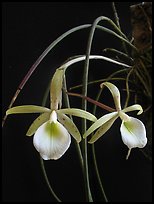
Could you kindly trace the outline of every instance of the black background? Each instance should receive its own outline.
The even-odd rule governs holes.
[[[98,17],[104,15],[114,20],[111,2],[57,2],[30,2],[32,3],[25,2],[21,3],[17,2],[7,2],[2,4],[2,57],[3,61],[2,84],[2,113],[4,114],[12,97],[21,81],[31,66],[48,45],[63,33],[72,28],[83,24],[92,23]],[[32,143],[32,139],[25,136],[27,129],[35,117],[35,115],[13,115],[8,118],[3,129],[2,146],[2,200],[5,202],[53,202],[55,201],[50,194],[42,175],[38,154]],[[120,121],[116,121],[112,129],[100,141],[96,143],[96,152],[98,157],[100,172],[103,178],[104,187],[108,198],[110,202],[151,202],[152,190],[151,186],[152,176],[152,171],[151,162],[145,158],[139,149],[134,149],[128,161],[124,160],[127,153],[127,147],[122,143],[119,132]],[[64,61],[72,55],[85,54],[89,30],[87,29],[73,34],[62,42],[48,54],[39,66],[21,92],[14,105],[29,104],[41,105],[44,92],[55,69]],[[72,138],[72,144],[64,156],[60,159],[56,161],[46,161],[45,164],[50,181],[56,192],[61,199],[66,202],[85,202],[83,179],[75,147]],[[102,54],[103,47],[119,47],[119,41],[105,33],[97,32],[93,43],[92,54]],[[122,29],[126,35],[131,36],[130,13],[129,6],[139,2],[116,2],[117,9],[119,16]],[[118,67],[105,62],[91,62],[90,80],[103,78]],[[80,63],[70,70],[70,74],[68,78],[70,86],[80,83],[82,78],[82,73],[81,69],[84,64]],[[92,189],[95,193],[94,197],[96,201],[102,201],[96,185],[92,185]],[[97,85],[88,92],[88,96],[95,97]],[[94,174],[90,173],[90,179],[97,185]],[[76,102],[72,101],[73,106],[78,106],[80,99],[76,99]],[[110,27],[107,23],[101,24]],[[89,168],[92,168],[91,159]]]

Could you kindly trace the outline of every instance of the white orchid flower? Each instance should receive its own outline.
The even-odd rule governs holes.
[[[51,107],[50,109],[45,107],[32,105],[27,105],[19,106],[8,109],[6,113],[7,115],[11,114],[30,113],[41,113],[39,117],[37,117],[31,125],[26,134],[28,136],[32,136],[34,133],[33,142],[36,149],[44,160],[54,159],[54,160],[58,159],[66,152],[70,145],[71,141],[70,134],[75,138],[77,142],[81,142],[81,137],[80,133],[78,129],[74,123],[67,115],[71,115],[79,117],[84,118],[93,122],[97,120],[95,116],[88,112],[80,109],[74,108],[69,108],[61,109],[62,99],[62,88],[64,73],[64,68],[58,68],[55,73],[53,77],[51,82],[50,95]]]
[[[147,143],[146,130],[144,125],[140,120],[129,116],[125,113],[136,110],[140,111],[136,114],[138,115],[141,114],[143,111],[142,107],[138,104],[133,105],[123,109],[124,110],[121,109],[120,94],[120,93],[117,87],[113,84],[109,82],[105,82],[100,85],[102,87],[104,85],[109,89],[113,97],[115,105],[116,111],[113,112],[105,115],[100,118],[94,123],[92,125],[88,130],[84,133],[83,138],[85,138],[97,129],[97,130],[92,137],[89,142],[89,143],[93,143],[97,140],[104,134],[108,131],[113,124],[115,120],[119,117],[121,118],[122,122],[120,129],[122,140],[127,147],[129,148],[128,153],[126,158],[127,160],[129,156],[132,148],[143,148],[146,144]]]

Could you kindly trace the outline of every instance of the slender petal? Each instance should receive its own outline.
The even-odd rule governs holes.
[[[146,134],[145,126],[144,125],[140,120],[133,117],[130,117],[130,120],[126,122],[122,121],[122,123],[120,129],[121,134],[122,138],[123,141],[125,145],[127,145],[129,149],[137,147],[142,148],[146,145],[147,141]]]
[[[57,115],[58,115],[58,119],[60,123],[64,125],[64,126],[68,131],[76,140],[78,142],[82,141],[81,140],[81,136],[80,133],[78,129],[72,120],[67,116],[66,115],[59,112]]]
[[[100,127],[92,137],[88,143],[92,143],[91,144],[95,142],[97,140],[108,131],[113,124],[115,120],[116,120],[118,116],[115,116],[109,120]]]
[[[13,114],[29,113],[38,113],[51,112],[51,110],[45,107],[33,105],[21,105],[23,106],[18,106],[11,108],[6,111],[6,115]]]
[[[44,123],[49,120],[50,115],[50,111],[49,113],[44,113],[40,115],[40,116],[35,119],[29,128],[26,134],[28,136],[32,136],[40,126]]]
[[[55,124],[54,122],[50,123],[50,121],[47,121],[47,122],[40,126],[37,130],[34,136],[33,141],[35,147],[40,154],[43,159],[46,160],[52,159],[56,160],[60,158],[67,150],[69,148],[71,141],[71,139],[70,135],[64,126],[59,123],[58,120]]]
[[[64,69],[62,68],[58,68],[53,76],[51,83],[50,91],[51,103],[51,109],[55,109],[56,110],[58,109],[58,105],[61,105],[62,96],[61,98],[62,92],[62,88],[64,73]]]
[[[108,89],[109,89],[113,97],[115,105],[117,111],[121,110],[121,109],[120,94],[119,89],[113,84],[109,82],[105,82],[101,84],[100,87],[102,88],[104,84]]]
[[[68,108],[64,109],[61,109],[56,112],[59,113],[67,114],[79,117],[84,118],[91,121],[96,121],[97,119],[94,115],[86,111],[80,109],[74,108]]]
[[[130,106],[123,109],[122,111],[124,112],[128,112],[138,110],[140,111],[136,114],[139,115],[143,113],[143,111],[142,106],[138,104],[136,104],[131,106]]]
[[[118,116],[118,113],[117,112],[114,112],[107,114],[98,119],[95,123],[92,124],[88,130],[84,133],[83,138],[85,138],[98,128],[104,124],[108,121],[116,116]]]

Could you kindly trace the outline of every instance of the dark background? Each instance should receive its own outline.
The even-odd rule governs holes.
[[[25,2],[21,3],[17,2],[7,2],[2,4],[2,103],[2,114],[4,115],[12,97],[21,81],[31,66],[49,44],[66,31],[76,26],[92,23],[98,17],[104,15],[114,20],[111,2],[57,2],[30,2],[32,3]],[[2,144],[2,201],[7,202],[53,202],[55,201],[50,194],[42,175],[38,154],[32,143],[32,139],[25,136],[26,131],[33,120],[36,116],[34,115],[12,115],[7,119],[3,129]],[[104,187],[108,198],[110,202],[152,202],[152,166],[150,161],[146,159],[139,149],[133,150],[128,161],[124,160],[127,153],[127,147],[122,143],[119,131],[120,119],[107,134],[95,145],[99,163],[100,172],[103,178]],[[74,34],[67,38],[52,50],[42,62],[32,76],[21,92],[14,105],[31,104],[41,105],[44,92],[55,69],[64,61],[71,56],[79,54],[85,54],[89,30],[85,29]],[[57,194],[64,202],[85,202],[83,179],[73,139],[72,144],[64,156],[60,159],[56,161],[46,161],[45,164],[49,179]],[[92,54],[102,54],[103,47],[114,47],[118,49],[119,41],[105,33],[101,32],[96,32],[94,42],[93,40]],[[122,29],[126,35],[131,36],[130,12],[129,6],[138,2],[116,2],[117,9],[119,16]],[[108,74],[117,69],[117,66],[104,62],[91,62],[90,80],[105,78]],[[68,79],[69,86],[79,84],[82,79],[82,73],[81,69],[84,63],[80,63],[71,69]],[[101,201],[101,197],[98,190],[97,185],[90,160],[90,178],[94,183],[91,188],[95,193],[94,197],[96,201]],[[94,98],[98,89],[99,85],[90,88],[88,95]],[[71,103],[77,108],[81,100],[77,99]],[[106,22],[100,24],[110,27]],[[99,112],[100,116],[103,113]]]

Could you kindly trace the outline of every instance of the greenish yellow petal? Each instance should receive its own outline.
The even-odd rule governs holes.
[[[51,113],[50,112],[48,113],[44,113],[40,115],[40,116],[35,119],[29,128],[26,134],[28,136],[32,136],[41,125],[47,121],[48,121]]]
[[[57,111],[57,113],[61,113],[75,116],[79,117],[84,118],[91,121],[96,121],[97,119],[94,115],[86,111],[80,109],[74,108],[67,108],[65,109],[61,109]]]
[[[117,112],[113,112],[108,114],[107,114],[98,119],[95,123],[92,124],[88,130],[84,133],[83,138],[85,138],[93,132],[98,128],[104,124],[108,121],[116,116],[118,117],[118,113]]]
[[[51,108],[55,110],[59,109],[58,108],[58,105],[61,105],[62,95],[62,89],[63,81],[64,73],[64,69],[62,68],[58,68],[53,76],[53,77],[51,81],[50,91],[51,103]]]
[[[64,126],[70,134],[74,137],[77,142],[80,142],[81,141],[81,137],[80,133],[78,129],[74,123],[69,117],[62,113],[59,112],[57,113],[59,122],[64,125]]]
[[[102,125],[96,132],[92,137],[88,143],[92,143],[91,144],[98,140],[101,136],[102,136],[110,129],[114,122],[117,118],[117,116],[116,116],[112,118]]]
[[[115,105],[117,111],[121,110],[121,109],[120,94],[119,89],[113,84],[109,82],[105,82],[101,84],[100,87],[102,88],[104,84],[108,89],[109,89],[113,97]]]
[[[127,107],[122,110],[123,112],[127,112],[139,110],[140,111],[136,114],[139,115],[143,113],[143,111],[142,106],[138,104],[134,104],[134,105]]]
[[[13,107],[11,108],[6,111],[6,115],[12,114],[16,114],[29,113],[39,113],[50,112],[51,110],[45,107],[33,105],[21,105],[23,106],[19,106]]]

